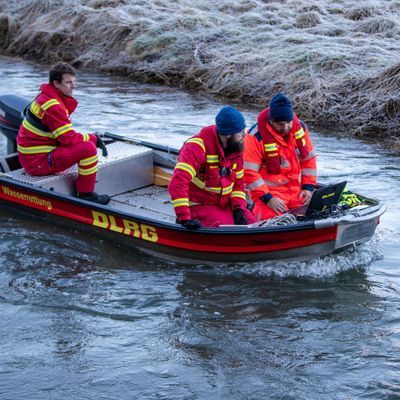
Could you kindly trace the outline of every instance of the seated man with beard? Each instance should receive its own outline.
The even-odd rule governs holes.
[[[255,217],[247,208],[244,186],[243,154],[245,130],[245,120],[241,113],[233,107],[224,106],[216,116],[216,124],[204,128],[196,135],[185,142],[180,152],[169,187],[169,191],[177,218],[178,223],[191,230],[201,227],[215,227],[232,224],[243,225],[255,222]]]

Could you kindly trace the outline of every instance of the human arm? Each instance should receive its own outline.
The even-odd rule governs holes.
[[[268,197],[268,195],[261,196],[261,200],[271,209],[276,213],[282,213],[286,211],[287,211],[286,205],[284,201],[278,197],[273,197],[270,193]]]
[[[306,146],[308,154],[305,158],[300,160],[301,174],[301,188],[300,199],[304,199],[308,203],[311,198],[312,193],[315,188],[317,180],[317,170],[316,153],[313,146],[307,127],[304,126],[304,130],[305,134],[304,138],[306,142]]]
[[[245,139],[245,148],[243,156],[244,160],[244,179],[245,183],[251,192],[252,193],[252,197],[257,199],[265,196],[269,200],[272,196],[267,186],[261,173],[262,168],[264,168],[263,163],[263,157],[262,142],[252,135],[246,135]]]
[[[201,139],[198,139],[198,142],[186,142],[183,146],[181,150],[168,188],[178,223],[181,223],[192,220],[189,205],[189,187],[194,175],[195,177],[205,157],[205,152],[201,144]]]
[[[97,143],[97,139],[95,134],[83,134],[75,130],[73,125],[70,119],[66,109],[60,104],[55,104],[47,110],[43,121],[47,127],[51,130],[55,140],[64,145],[72,145],[87,141],[91,141],[95,144]]]

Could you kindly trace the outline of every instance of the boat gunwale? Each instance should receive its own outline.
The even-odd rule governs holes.
[[[355,216],[353,221],[348,221],[348,215],[332,218],[300,222],[293,225],[265,226],[248,228],[244,226],[234,226],[227,228],[213,228],[203,227],[193,231],[187,229],[175,223],[166,222],[157,220],[150,217],[146,218],[128,211],[124,212],[112,206],[103,205],[87,201],[57,192],[21,182],[15,180],[2,173],[0,176],[0,182],[18,188],[38,194],[61,200],[70,203],[92,209],[110,213],[121,218],[130,218],[142,223],[148,223],[166,229],[181,232],[183,231],[189,234],[219,235],[240,236],[269,234],[278,232],[283,233],[333,227],[343,224],[353,224],[362,222]],[[364,220],[368,220],[376,217],[375,214],[379,211],[378,217],[383,214],[386,209],[384,204],[379,203],[364,210],[379,207],[374,211],[366,214]],[[2,199],[2,201],[12,203],[19,203]],[[31,207],[21,204],[22,207],[29,209]],[[43,210],[41,211],[44,213],[53,214]],[[324,222],[329,220],[329,224]]]

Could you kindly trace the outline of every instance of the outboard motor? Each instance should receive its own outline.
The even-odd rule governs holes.
[[[24,111],[30,102],[30,101],[24,98],[11,94],[0,95],[0,132],[4,134],[7,138],[7,154],[11,154],[17,152],[16,139],[20,125],[24,117]]]

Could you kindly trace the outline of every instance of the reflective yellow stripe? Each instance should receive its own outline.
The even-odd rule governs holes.
[[[98,161],[98,157],[99,156],[95,155],[94,156],[80,160],[79,163],[80,166],[86,166]]]
[[[70,123],[62,126],[53,131],[53,133],[56,138],[63,134],[67,133],[68,131],[72,130],[72,123]]]
[[[48,153],[55,149],[57,147],[55,146],[35,146],[25,147],[18,145],[17,144],[17,149],[20,153],[25,154],[31,154]]]
[[[90,138],[89,135],[90,134],[84,133],[81,135],[83,136],[83,140],[84,142],[89,141]]]
[[[213,193],[222,194],[221,191],[222,191],[222,187],[205,187],[204,190],[208,191]]]
[[[295,133],[294,135],[296,140],[298,139],[302,139],[300,138],[304,137],[305,133],[303,129],[302,128],[300,129],[296,132]]]
[[[78,174],[81,175],[89,175],[93,174],[97,172],[98,168],[97,164],[93,167],[88,169],[84,169],[79,167],[78,170]]]
[[[218,163],[219,161],[219,156],[217,155],[208,155],[206,157],[207,159],[207,163]]]
[[[266,152],[275,151],[278,149],[278,148],[276,143],[273,143],[269,144],[264,144],[264,148]]]
[[[48,137],[54,139],[54,137],[52,133],[50,132],[46,132],[36,128],[25,119],[24,119],[22,123],[23,127],[30,132],[39,136],[46,137]]]
[[[172,200],[172,203],[174,208],[182,206],[189,206],[189,199],[187,198],[177,198],[179,199]]]
[[[232,168],[234,171],[237,167],[237,163],[234,163],[232,167]]]
[[[191,138],[187,140],[186,143],[193,143],[197,144],[201,147],[204,152],[205,152],[205,147],[203,139],[199,138]]]
[[[273,157],[278,156],[278,153],[270,153],[272,154],[267,154],[268,157]]]
[[[41,105],[41,108],[45,110],[46,112],[46,110],[54,105],[61,104],[55,99],[51,99]]]
[[[231,194],[232,193],[232,189],[233,189],[234,184],[233,182],[230,186],[223,188],[222,192],[222,196],[223,195]],[[207,191],[207,188],[206,189]]]
[[[236,178],[241,179],[239,178],[243,178],[244,174],[244,169],[237,171],[236,174]]]
[[[203,190],[218,194],[226,195],[231,193],[234,185],[234,182],[233,184],[232,182],[230,186],[224,188],[220,187],[206,187],[204,182],[202,181],[197,177],[193,177],[192,182],[194,185]]]
[[[175,167],[177,169],[179,169],[187,172],[191,175],[192,179],[196,174],[196,172],[195,170],[190,164],[182,162],[178,162]]]
[[[231,197],[234,198],[240,198],[244,200],[246,200],[246,196],[244,192],[242,191],[232,191]]]
[[[202,181],[197,177],[193,177],[191,182],[196,186],[200,188],[200,189],[204,189],[205,187],[205,183]]]
[[[45,110],[35,101],[33,101],[30,106],[30,110],[34,115],[40,119],[42,119],[45,113]]]

